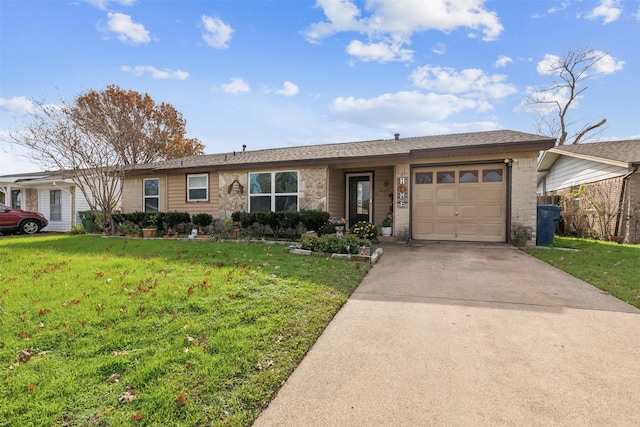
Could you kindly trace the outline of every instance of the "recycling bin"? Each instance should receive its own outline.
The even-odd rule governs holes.
[[[562,210],[559,206],[551,205],[537,205],[537,212],[536,237],[536,244],[545,246],[552,244],[555,233],[557,223],[560,217],[560,214]]]
[[[87,233],[96,233],[98,230],[93,218],[93,214],[90,210],[88,211],[79,211],[78,214],[81,220],[82,224],[84,228]]]

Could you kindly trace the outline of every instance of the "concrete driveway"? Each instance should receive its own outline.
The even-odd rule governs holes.
[[[597,289],[510,246],[448,243],[429,243],[419,247],[386,246],[384,254],[253,426],[475,426],[479,425],[580,426],[640,426],[640,311]]]

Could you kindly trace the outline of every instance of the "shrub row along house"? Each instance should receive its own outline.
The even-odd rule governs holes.
[[[564,232],[584,237],[593,237],[606,239],[610,236],[619,236],[621,240],[640,244],[640,140],[631,140],[602,142],[556,147],[545,152],[540,160],[538,170],[538,195],[543,196],[556,196],[555,199],[547,197],[546,202],[559,203],[563,208],[562,216]]]
[[[131,167],[123,184],[121,205],[124,212],[141,211],[186,211],[192,213],[206,212],[218,218],[227,218],[235,211],[281,211],[310,209],[327,211],[335,218],[346,218],[348,227],[364,220],[379,225],[386,217],[391,217],[394,238],[491,242],[511,242],[516,237],[524,244],[535,244],[536,210],[536,164],[540,151],[554,147],[555,139],[516,131],[500,130],[473,133],[405,138],[396,135],[395,139],[258,150],[240,150],[236,152],[196,156]]]

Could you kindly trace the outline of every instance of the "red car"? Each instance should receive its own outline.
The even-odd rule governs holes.
[[[36,233],[48,225],[48,220],[40,213],[14,209],[3,204],[0,204],[0,233],[6,233],[17,232],[27,234],[34,234]]]

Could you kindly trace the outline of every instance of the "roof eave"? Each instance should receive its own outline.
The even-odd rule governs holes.
[[[445,155],[464,156],[468,155],[508,153],[525,152],[539,151],[546,150],[555,145],[555,139],[544,140],[517,142],[494,144],[486,144],[470,146],[447,147],[437,148],[414,149],[410,151],[410,157],[427,156],[441,156]]]

